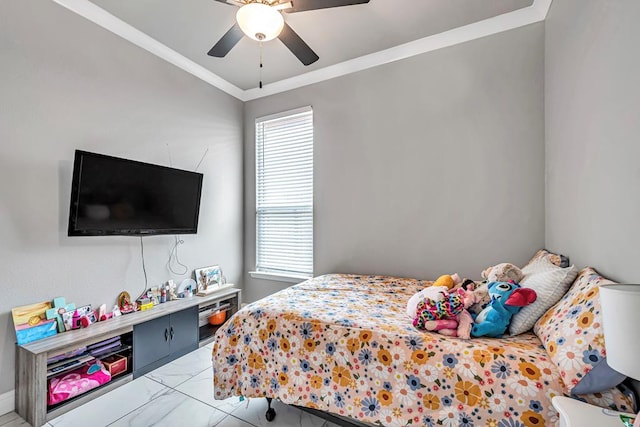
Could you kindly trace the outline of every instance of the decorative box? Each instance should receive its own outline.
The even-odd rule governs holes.
[[[143,311],[150,309],[152,309],[154,306],[155,305],[151,302],[147,303],[145,303],[140,305],[140,310]]]
[[[127,357],[119,355],[111,355],[101,360],[106,368],[110,373],[112,377],[127,371]]]

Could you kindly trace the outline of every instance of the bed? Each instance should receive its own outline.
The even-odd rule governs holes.
[[[284,403],[319,410],[374,425],[395,426],[420,425],[520,427],[555,425],[559,417],[551,403],[552,397],[563,394],[563,384],[557,365],[549,357],[539,338],[531,333],[501,339],[479,338],[464,340],[415,330],[405,313],[407,299],[432,282],[382,276],[331,274],[317,277],[286,289],[247,306],[236,314],[217,332],[213,355],[215,399],[222,399],[234,396],[277,398]],[[595,399],[601,399],[605,406],[624,408],[624,398],[614,392],[599,394]]]

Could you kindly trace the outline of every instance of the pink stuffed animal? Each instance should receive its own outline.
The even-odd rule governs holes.
[[[449,292],[441,292],[443,299],[437,300],[426,298],[420,301],[416,308],[416,315],[413,321],[415,327],[431,331],[436,331],[444,335],[453,336],[468,339],[470,334],[473,323],[473,319],[467,310],[476,300],[473,291],[468,291],[462,288],[457,288]]]
[[[437,332],[443,335],[456,337],[464,339],[469,339],[471,335],[471,331],[473,326],[473,319],[470,313],[466,309],[458,315],[456,319],[437,320],[425,322],[424,329],[430,331]]]
[[[462,280],[457,273],[450,275],[443,275],[441,276],[429,286],[415,294],[410,298],[407,304],[407,314],[412,320],[416,315],[416,309],[419,302],[427,298],[437,301],[441,301],[444,297],[443,295],[456,286],[461,284]]]
[[[407,315],[412,319],[416,318],[417,308],[418,304],[425,299],[429,299],[435,301],[441,301],[444,299],[444,295],[448,294],[448,288],[444,286],[428,286],[422,290],[412,296],[409,300],[407,304]]]

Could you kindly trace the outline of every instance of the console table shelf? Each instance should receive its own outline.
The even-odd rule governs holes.
[[[196,296],[172,301],[156,306],[149,310],[132,313],[94,324],[85,329],[74,330],[16,347],[15,403],[17,413],[34,427],[42,426],[48,421],[125,383],[213,340],[212,334],[202,334],[199,324],[198,312],[216,307],[227,311],[227,318],[237,311],[241,302],[241,290],[236,288],[227,288],[203,297]],[[121,336],[127,344],[117,352],[126,353],[130,363],[126,373],[119,375],[103,385],[50,408],[47,407],[48,382],[47,373],[47,360],[54,356],[61,355],[117,336]],[[166,347],[163,354],[150,353],[149,349],[152,344],[156,348]],[[161,328],[166,324],[165,331],[155,336],[147,332]],[[137,341],[141,347],[135,347]]]

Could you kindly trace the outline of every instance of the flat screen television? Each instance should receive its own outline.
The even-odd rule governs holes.
[[[76,150],[73,172],[68,234],[70,236],[131,235],[196,234],[197,230],[203,175],[198,173],[94,153]]]

